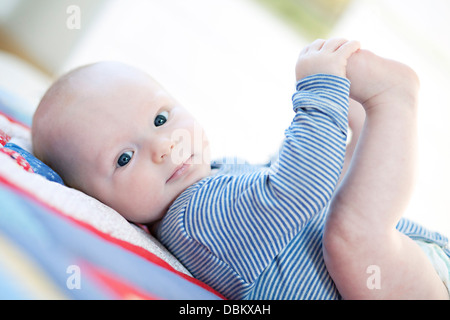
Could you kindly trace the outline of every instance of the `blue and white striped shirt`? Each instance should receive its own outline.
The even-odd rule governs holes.
[[[158,238],[183,264],[193,275],[230,299],[340,299],[339,295],[326,269],[322,254],[322,234],[329,203],[340,175],[344,158],[347,133],[348,100],[350,84],[348,79],[322,74],[308,77],[297,83],[297,90],[293,97],[295,116],[290,126],[285,133],[285,138],[277,159],[270,167],[235,164],[223,164],[217,173],[191,186],[176,199],[158,228]],[[405,220],[401,220],[407,230],[416,230],[417,226]],[[445,244],[446,238],[430,233],[426,235]]]

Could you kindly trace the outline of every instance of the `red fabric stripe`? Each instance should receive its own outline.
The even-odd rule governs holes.
[[[127,283],[127,281],[115,275],[104,269],[100,268],[85,261],[81,261],[83,262],[79,264],[82,265],[83,272],[87,271],[88,275],[92,278],[106,291],[108,295],[112,295],[115,299],[128,300],[159,300],[159,298],[153,295],[151,295],[136,288],[136,286]]]
[[[0,129],[0,145],[4,146],[11,138],[10,136],[5,133],[5,132]]]
[[[26,129],[30,130],[30,127],[27,125],[23,123],[16,120],[10,116],[0,111],[0,115],[4,116],[6,118],[11,122],[20,126]]]

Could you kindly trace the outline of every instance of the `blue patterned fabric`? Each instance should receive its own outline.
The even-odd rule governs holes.
[[[4,148],[15,151],[21,155],[30,165],[34,172],[35,173],[40,175],[46,178],[47,180],[59,183],[64,185],[62,178],[53,170],[33,155],[19,146],[13,143],[6,143]]]

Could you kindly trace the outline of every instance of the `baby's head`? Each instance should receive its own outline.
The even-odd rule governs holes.
[[[210,163],[208,142],[202,128],[190,114],[154,80],[143,72],[132,67],[116,62],[102,62],[75,69],[59,79],[51,86],[42,99],[33,118],[32,134],[33,148],[35,155],[49,165],[62,177],[66,184],[82,191],[96,198],[116,210],[128,220],[139,223],[151,223],[161,219],[177,196],[189,186],[210,174]]]

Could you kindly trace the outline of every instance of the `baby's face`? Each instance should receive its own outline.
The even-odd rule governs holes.
[[[202,128],[190,114],[160,86],[150,78],[140,77],[117,81],[90,97],[79,96],[62,132],[64,144],[59,151],[68,153],[66,161],[70,162],[71,176],[76,177],[73,185],[103,202],[116,210],[128,220],[139,223],[150,223],[161,219],[177,196],[191,185],[210,174],[210,161],[208,142]]]

